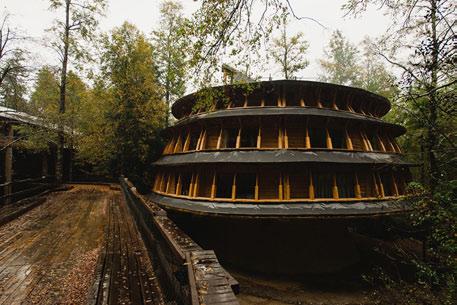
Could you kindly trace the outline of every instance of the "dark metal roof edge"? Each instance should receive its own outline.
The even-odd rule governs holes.
[[[206,201],[186,199],[165,196],[153,193],[147,196],[164,209],[168,209],[189,214],[210,216],[227,217],[273,218],[281,219],[286,218],[330,218],[373,217],[396,214],[402,214],[410,212],[414,210],[413,203],[414,198],[406,198],[374,201],[372,202],[363,201],[348,203],[321,202],[317,203],[306,202],[286,203],[232,203],[212,201]]]
[[[415,164],[403,160],[403,156],[396,153],[370,152],[337,151],[333,150],[311,150],[283,149],[261,150],[252,149],[250,150],[229,150],[207,151],[198,151],[167,155],[162,156],[159,160],[154,163],[155,166],[172,166],[196,164],[211,163],[211,164],[222,163],[226,164],[231,163],[244,164],[242,163],[263,164],[270,164],[279,163],[284,164],[289,163],[293,164],[300,163],[320,163],[351,164],[367,164],[378,165],[387,164],[407,166],[414,166]]]
[[[406,133],[406,128],[400,125],[383,121],[381,119],[368,117],[361,114],[346,112],[348,111],[340,111],[329,109],[306,107],[260,107],[256,108],[240,108],[226,109],[193,115],[177,121],[174,125],[170,126],[166,130],[172,130],[196,122],[206,120],[214,120],[224,118],[233,118],[249,116],[309,116],[330,118],[346,119],[356,121],[364,121],[373,124],[377,124],[389,127],[397,131],[398,136],[402,135]]]
[[[284,80],[261,81],[257,82],[250,82],[245,84],[255,84],[260,86],[288,84],[301,84],[332,87],[344,90],[354,91],[360,94],[364,94],[374,99],[384,103],[387,107],[384,115],[389,112],[391,108],[391,104],[389,100],[382,96],[358,87],[353,87],[337,84],[324,82],[303,80],[288,80],[282,79]],[[217,90],[221,90],[225,88],[229,89],[236,88],[236,86],[241,86],[244,84],[236,84],[232,85],[221,85],[198,90],[192,93],[186,95],[180,98],[174,102],[171,108],[173,115],[178,118],[178,116],[174,113],[177,111],[176,107],[182,107],[183,104],[195,101],[195,97],[204,90],[210,89]]]

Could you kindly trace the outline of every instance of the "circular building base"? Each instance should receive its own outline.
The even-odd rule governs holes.
[[[244,218],[219,218],[191,215],[169,210],[169,216],[187,233],[204,248],[214,250],[221,262],[229,264],[234,267],[250,271],[273,274],[279,274],[296,275],[308,273],[330,273],[337,272],[356,263],[359,258],[355,245],[348,232],[345,221],[339,220],[297,219],[291,220]]]

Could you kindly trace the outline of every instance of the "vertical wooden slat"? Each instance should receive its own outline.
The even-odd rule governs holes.
[[[240,148],[240,139],[242,130],[242,126],[240,126],[238,132],[236,142],[236,148]]]
[[[221,123],[220,131],[217,142],[216,149],[219,150],[220,150],[221,142],[222,140],[223,126]]]
[[[176,189],[176,193],[174,194],[179,195],[180,195],[182,190],[181,191],[182,187],[182,175],[178,175],[178,180]]]
[[[332,178],[333,182],[332,189],[332,194],[334,199],[339,199],[338,187],[337,183],[336,174],[333,174]]]
[[[279,125],[278,128],[278,146],[281,150],[283,147],[283,131],[280,127]]]
[[[376,197],[380,197],[381,196],[380,189],[378,185],[378,184],[375,173],[373,171],[372,176],[372,178],[374,186]]]
[[[395,196],[399,196],[399,191],[395,176],[391,170],[391,176],[394,192]]]
[[[347,130],[347,128],[345,128],[345,132],[347,147],[348,150],[353,150],[353,146],[352,141]]]
[[[314,184],[312,172],[310,170],[309,172],[309,198],[312,200],[316,199],[315,198]]]
[[[357,173],[355,173],[355,194],[356,198],[360,198],[362,197],[361,194],[361,188]]]
[[[199,182],[200,178],[199,180],[200,173],[197,173],[195,176],[194,182],[194,186],[193,195],[192,197],[196,197],[198,193],[199,186]]]
[[[283,182],[282,175],[280,172],[278,190],[279,194],[279,200],[283,200]]]
[[[257,141],[257,149],[260,149],[261,147],[261,143],[262,129],[262,125],[260,121],[259,123],[259,127]]]
[[[284,134],[284,148],[287,149],[289,148],[288,141],[289,143],[288,138],[287,130],[283,124],[280,124],[283,126],[280,126],[280,129],[283,130]]]
[[[383,184],[381,179],[379,173],[376,173],[376,175],[379,185],[380,194],[383,199],[385,197],[385,193]]]
[[[329,149],[333,149],[332,140],[330,136],[330,134],[328,130],[328,128],[326,128],[326,140],[327,148]]]
[[[258,200],[259,198],[259,175],[260,174],[256,173],[256,177],[255,192],[255,200]]]
[[[306,125],[305,130],[305,145],[308,150],[309,148],[310,150],[311,146],[310,140],[308,127]]]
[[[211,190],[211,198],[213,201],[215,197],[216,185],[216,174],[214,171],[213,176]]]
[[[236,182],[237,174],[235,173],[233,177],[232,190],[232,200],[235,200],[236,198]]]
[[[188,151],[190,139],[191,130],[189,129],[188,133],[187,134],[185,142],[183,148],[183,152]]]
[[[200,148],[203,136],[204,136],[204,130],[203,126],[200,132],[199,139],[198,137],[196,149],[197,151],[201,150]]]

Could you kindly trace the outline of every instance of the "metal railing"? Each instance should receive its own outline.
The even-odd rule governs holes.
[[[30,178],[22,179],[0,184],[0,204],[8,202],[14,202],[40,193],[49,189],[54,186],[54,177],[50,176],[45,176],[37,178]],[[10,186],[10,191],[8,192],[5,190]]]

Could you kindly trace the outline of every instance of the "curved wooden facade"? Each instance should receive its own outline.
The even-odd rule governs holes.
[[[153,187],[154,196],[184,199],[188,202],[212,202],[217,209],[217,205],[226,203],[266,205],[289,203],[298,204],[307,204],[315,202],[326,204],[386,201],[403,197],[406,193],[406,185],[410,178],[408,163],[402,159],[402,151],[395,139],[407,131],[401,126],[384,122],[381,118],[391,109],[387,99],[364,90],[331,84],[303,81],[271,81],[249,84],[249,87],[226,86],[214,88],[217,97],[208,111],[196,109],[195,104],[200,96],[198,92],[182,98],[173,105],[173,113],[178,119],[175,125],[168,129],[169,139],[161,159],[156,162],[157,172]]]

